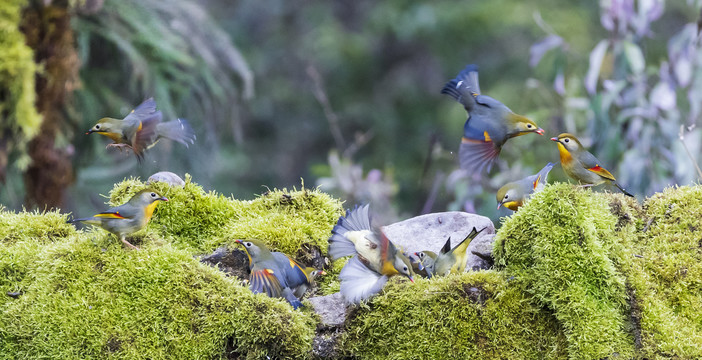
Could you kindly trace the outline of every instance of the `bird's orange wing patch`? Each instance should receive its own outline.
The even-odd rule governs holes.
[[[533,189],[536,189],[539,183],[541,175],[540,177],[539,175],[533,183]]]
[[[118,213],[120,212],[111,212],[107,213],[100,213],[95,215],[94,217],[109,218],[121,219],[125,219],[126,218]]]
[[[598,165],[595,165],[594,167],[587,169],[601,176],[610,180],[615,180],[615,177],[607,170]]]
[[[487,131],[484,131],[483,135],[484,135],[485,142],[490,142],[492,141],[490,136],[489,135]]]

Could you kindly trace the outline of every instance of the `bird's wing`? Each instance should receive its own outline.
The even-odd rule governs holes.
[[[537,174],[533,176],[533,180],[531,180],[532,186],[534,190],[539,190],[543,188],[545,186],[547,179],[548,174],[554,166],[555,164],[549,162],[545,167],[540,170]]]
[[[467,249],[472,240],[481,232],[485,229],[477,231],[475,226],[462,242],[457,245],[452,251],[455,257],[455,262],[452,267],[452,268],[456,269],[459,273],[464,271],[467,261]]]
[[[459,148],[459,160],[460,168],[466,170],[470,173],[479,173],[485,170],[489,171],[499,155],[501,149],[497,147],[487,136],[487,140],[476,140],[468,138],[464,136]]]
[[[287,287],[294,288],[303,284],[309,284],[309,278],[305,271],[305,267],[300,264],[294,260],[290,258],[284,254],[279,252],[272,252],[272,256],[273,255],[279,267],[280,268],[285,270],[286,277]]]
[[[254,266],[250,275],[250,288],[253,293],[265,293],[270,297],[280,297],[283,289],[273,269],[265,268]]]
[[[441,92],[443,94],[447,94],[463,105],[466,110],[470,113],[475,105],[475,97],[481,94],[478,81],[478,70],[476,65],[471,64],[466,66],[455,78],[446,83]]]
[[[131,206],[126,206],[126,204],[111,208],[93,216],[96,218],[104,218],[111,219],[109,218],[118,219],[131,219],[138,215],[138,213],[134,207],[130,205]]]
[[[357,206],[352,210],[348,210],[345,216],[341,216],[332,230],[332,234],[328,241],[329,245],[328,253],[333,260],[346,256],[354,255],[357,251],[354,243],[346,234],[350,232],[358,232],[371,229],[369,211],[369,204],[362,206]]]
[[[160,111],[156,111],[149,116],[140,120],[133,133],[130,137],[132,148],[140,162],[143,161],[144,155],[144,151],[150,147],[157,139],[157,127],[163,117]]]
[[[339,275],[340,282],[340,291],[342,295],[348,303],[358,303],[362,300],[364,300],[381,291],[388,279],[388,277],[380,274],[368,268],[361,262],[357,256],[353,256],[347,263],[341,271]]]
[[[156,104],[153,98],[147,99],[129,113],[123,120],[129,123],[137,123],[147,118],[151,115],[156,112]]]
[[[595,173],[602,177],[613,181],[617,179],[607,170],[601,166],[599,160],[595,156],[590,153],[586,151],[582,151],[579,155],[579,159],[583,166],[585,168],[590,171]]]

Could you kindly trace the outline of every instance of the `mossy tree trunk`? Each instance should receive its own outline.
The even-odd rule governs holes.
[[[48,6],[37,0],[30,1],[23,15],[21,28],[26,37],[27,45],[34,50],[36,64],[43,64],[43,70],[37,74],[36,81],[37,102],[36,106],[43,118],[39,134],[27,145],[31,162],[23,175],[26,189],[26,205],[30,207],[49,208],[61,206],[66,188],[73,182],[73,171],[70,157],[73,152],[70,143],[71,134],[67,133],[65,109],[66,104],[78,82],[78,73],[79,63],[75,47],[68,1],[53,1]]]

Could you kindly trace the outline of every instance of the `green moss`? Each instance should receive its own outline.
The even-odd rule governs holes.
[[[156,183],[151,186],[169,199],[169,202],[159,204],[149,227],[156,230],[170,242],[177,246],[185,248],[197,253],[204,253],[226,244],[233,245],[235,239],[253,238],[262,240],[272,249],[296,256],[304,246],[317,247],[325,253],[330,232],[343,210],[339,201],[320,191],[307,189],[299,190],[273,190],[250,201],[243,201],[225,197],[214,192],[207,193],[199,186],[193,183],[190,176],[186,174],[185,187],[171,187],[164,183]],[[124,203],[135,193],[148,186],[137,179],[128,179],[116,185],[110,194],[110,202],[112,206]]]
[[[21,296],[5,301],[0,308],[3,320],[0,325],[0,358],[12,359],[23,358],[71,358],[94,359],[107,357],[121,359],[188,358],[224,358],[226,348],[244,358],[286,357],[303,358],[309,355],[316,321],[310,314],[294,310],[282,300],[254,294],[221,272],[200,263],[188,252],[171,246],[147,247],[139,251],[126,251],[115,241],[106,248],[99,247],[85,234],[73,234],[69,238],[39,247],[26,246],[28,241],[2,245],[4,254],[34,260],[24,264],[31,276],[31,281],[25,280]]]
[[[645,358],[666,358],[697,359],[702,358],[702,216],[702,186],[669,188],[645,201],[646,221],[635,245],[635,251],[638,256],[631,271],[637,275],[633,282],[641,332],[642,353]]]
[[[566,349],[566,342],[557,321],[549,312],[532,305],[517,282],[508,280],[503,274],[493,271],[482,271],[431,279],[417,279],[415,284],[393,280],[387,285],[382,295],[376,297],[356,311],[349,323],[342,341],[342,347],[347,354],[370,359],[434,359],[445,358],[468,359],[563,359]]]
[[[7,139],[11,141],[10,149],[19,150],[20,158],[14,163],[21,168],[28,166],[29,158],[24,152],[25,144],[38,133],[41,122],[41,118],[34,106],[36,97],[35,88],[35,74],[37,70],[33,52],[25,43],[25,38],[19,29],[21,19],[22,9],[28,4],[27,0],[7,0],[0,3],[0,46],[3,50],[0,54],[0,104],[0,114],[2,114],[2,125],[6,132],[9,132]]]

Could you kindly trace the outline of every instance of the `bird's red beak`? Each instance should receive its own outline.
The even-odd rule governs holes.
[[[320,276],[323,276],[328,274],[323,270],[322,269],[319,273]]]
[[[558,142],[558,138],[554,137],[553,136],[550,140]]]
[[[169,199],[165,197],[161,197],[161,199],[160,200],[168,202],[166,201],[169,201]]]
[[[544,130],[542,128],[538,128],[535,132],[541,135],[544,135]]]
[[[502,203],[498,203],[497,207],[498,211],[501,207],[502,205]]]
[[[239,244],[242,244],[243,242],[243,241],[239,239],[235,239],[234,241]]]
[[[413,284],[415,282],[412,276],[410,276],[409,279]]]

